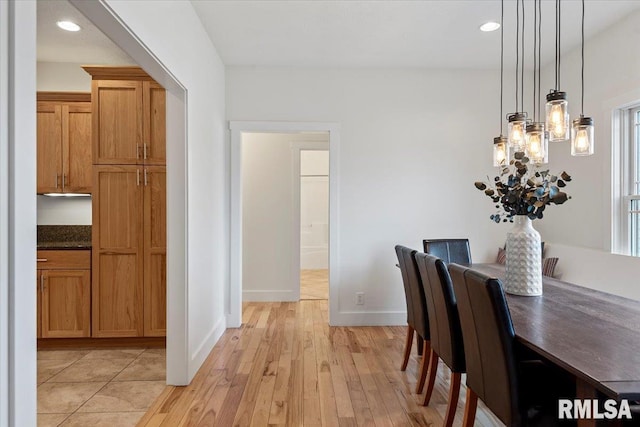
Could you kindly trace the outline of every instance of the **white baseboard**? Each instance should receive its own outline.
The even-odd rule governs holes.
[[[221,316],[207,336],[205,338],[191,357],[189,363],[189,382],[194,377],[196,373],[210,353],[214,346],[226,330],[226,316]]]
[[[287,290],[243,290],[243,301],[258,302],[268,302],[291,301],[298,301],[298,296],[295,291]]]
[[[339,312],[335,314],[330,314],[330,326],[401,326],[407,324],[407,313],[403,311],[398,312],[394,311],[373,312],[369,311],[365,312],[364,311],[360,312],[350,311],[352,312]]]

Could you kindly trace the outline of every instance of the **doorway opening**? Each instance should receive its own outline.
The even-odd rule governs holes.
[[[301,151],[323,151],[329,171],[324,178],[328,213],[325,228],[328,234],[325,240],[328,253],[328,286],[329,323],[339,315],[338,198],[338,160],[339,126],[334,123],[254,122],[231,122],[231,197],[230,282],[227,299],[229,310],[227,320],[228,327],[239,327],[242,323],[242,301],[300,301],[301,234]]]
[[[329,254],[328,250],[329,236],[329,151],[322,149],[304,149],[299,152],[300,171],[298,188],[300,197],[299,201],[300,233],[299,248],[300,258],[300,300],[327,300],[329,296]]]
[[[242,216],[243,264],[242,278],[243,302],[265,302],[296,301],[309,298],[308,294],[301,295],[301,280],[310,272],[315,276],[325,274],[324,289],[313,288],[314,299],[328,299],[328,237],[329,222],[328,205],[329,191],[328,186],[329,170],[328,132],[304,132],[270,133],[253,132],[242,134],[242,200],[244,208]]]

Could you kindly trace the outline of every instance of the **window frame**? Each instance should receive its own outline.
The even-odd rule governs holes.
[[[619,170],[620,174],[620,185],[618,194],[619,206],[617,233],[614,233],[615,247],[619,253],[634,256],[640,256],[640,242],[636,247],[632,241],[633,236],[637,242],[640,229],[633,229],[632,213],[640,214],[640,210],[632,211],[632,204],[634,200],[640,200],[640,104],[635,104],[626,108],[619,110],[620,148]]]

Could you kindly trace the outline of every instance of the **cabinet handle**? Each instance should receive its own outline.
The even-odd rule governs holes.
[[[57,172],[55,175],[55,187],[57,190],[58,186],[59,175]]]
[[[143,158],[146,159],[147,159],[147,145],[145,142],[143,145]]]
[[[145,167],[144,172],[144,186],[147,186],[148,182],[148,179],[147,170]]]
[[[140,184],[140,169],[137,169],[136,172],[136,178],[137,186],[141,185]]]
[[[138,142],[136,145],[136,159],[139,159],[140,144]]]
[[[62,189],[64,190],[66,178],[66,174],[63,174],[62,177]]]
[[[48,260],[49,259],[43,258],[37,258],[37,262],[47,262]]]

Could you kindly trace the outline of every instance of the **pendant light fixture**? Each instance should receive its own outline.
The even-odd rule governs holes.
[[[571,136],[571,156],[586,156],[594,154],[594,126],[592,118],[584,116],[584,33],[585,11],[585,1],[582,0],[582,19],[581,42],[581,113],[579,118],[573,121]]]
[[[544,164],[548,163],[548,134],[545,130],[545,123],[538,120],[540,116],[540,95],[541,41],[541,0],[534,0],[534,18],[533,57],[534,65],[533,80],[534,84],[533,91],[533,122],[529,123],[526,128],[526,153],[532,163],[537,164]]]
[[[560,91],[561,60],[561,0],[556,0],[556,25],[555,32],[555,87],[546,97],[546,126],[549,133],[549,139],[553,142],[565,141],[569,139],[570,121],[569,117],[567,96],[566,92]]]
[[[503,126],[502,120],[503,116],[503,85],[504,63],[504,29],[503,25],[504,15],[504,0],[501,0],[501,14],[500,27],[501,33],[500,56],[500,119],[499,123],[500,127],[500,135],[494,138],[493,149],[493,165],[497,167],[506,165],[509,161],[509,149],[508,138],[504,136],[502,132]]]
[[[516,112],[508,115],[508,142],[513,152],[524,152],[526,147],[526,131],[527,113],[523,111],[524,107],[523,99],[519,102],[519,91],[522,99],[524,96],[524,88],[523,84],[524,78],[524,34],[524,0],[517,0],[516,5],[517,10],[516,29],[516,88],[515,92],[516,96]],[[522,1],[522,38],[520,39],[520,7]],[[520,81],[519,70],[520,72],[520,40],[522,45],[522,59],[521,63],[522,75]]]

